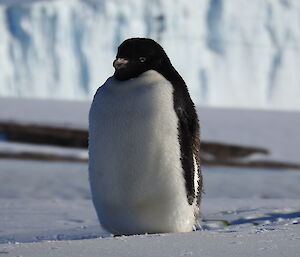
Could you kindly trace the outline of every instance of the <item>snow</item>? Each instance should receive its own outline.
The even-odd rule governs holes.
[[[211,108],[198,107],[197,109],[200,120],[201,130],[201,137],[203,141],[216,142],[228,144],[259,147],[269,151],[269,155],[261,154],[256,154],[247,158],[251,160],[261,160],[278,161],[292,163],[299,163],[299,152],[294,150],[299,148],[300,142],[299,130],[300,124],[300,112],[294,111],[249,110]],[[34,125],[37,124],[57,127],[81,129],[87,130],[88,124],[88,113],[91,102],[87,101],[69,101],[7,98],[0,98],[0,122],[9,122]],[[82,157],[86,154],[77,152],[72,155],[81,154]],[[0,153],[2,148],[0,144]],[[39,151],[38,149],[32,151]]]
[[[250,168],[236,168],[232,167],[228,168],[220,167],[205,167],[203,168],[205,187],[205,197],[210,198],[218,198],[224,196],[231,198],[249,198],[262,199],[281,198],[298,199],[300,194],[299,184],[300,182],[300,174],[299,170],[282,170]]]
[[[30,99],[6,98],[0,98],[0,121],[10,122],[14,123],[15,122],[23,124],[35,124],[46,125],[55,127],[57,126],[65,128],[87,129],[88,125],[88,114],[89,108],[91,103],[87,101],[86,102],[80,101],[62,101],[52,100]]]
[[[246,253],[242,256],[253,256],[260,247],[263,253],[275,253],[274,245],[285,243],[285,247],[297,248],[297,237],[300,238],[300,211],[299,190],[300,172],[290,171],[204,167],[205,189],[206,193],[202,205],[202,226],[204,230],[189,234],[159,235],[152,235],[114,238],[100,227],[91,201],[88,183],[87,164],[74,163],[0,160],[1,171],[0,176],[1,185],[0,190],[0,251],[8,251],[9,256],[68,256],[70,250],[78,256],[94,256],[96,251],[102,256],[115,256],[126,248],[123,256],[141,256],[144,246],[145,256],[179,256],[185,252],[194,254],[205,253],[209,256],[220,256],[223,251],[228,252],[228,256],[232,256],[232,245],[238,246],[236,254]],[[170,249],[160,246],[158,238],[162,239],[165,245],[175,244]],[[296,256],[291,249],[290,255],[273,255],[276,256]],[[183,250],[174,255],[174,248]],[[131,243],[121,246],[123,240]],[[62,243],[46,242],[50,241],[63,241]],[[230,225],[224,226],[223,220]],[[138,255],[132,255],[134,251]]]
[[[140,36],[152,37],[162,44],[175,66],[186,81],[193,98],[198,105],[215,106],[285,109],[300,109],[298,98],[300,93],[299,84],[300,49],[299,10],[300,6],[298,0],[214,0],[196,1],[146,0],[142,1],[130,0],[96,0],[22,1],[18,0],[2,1],[0,5],[0,29],[1,33],[0,44],[0,95],[42,98],[77,99],[90,99],[95,91],[113,72],[112,63],[115,56],[117,47],[125,38]]]
[[[276,256],[298,256],[299,252],[300,228],[299,210],[300,206],[299,200],[292,201],[260,200],[251,201],[243,200],[241,205],[247,209],[238,210],[234,209],[241,203],[227,199],[210,199],[209,203],[204,201],[204,206],[207,204],[215,209],[219,205],[223,206],[217,208],[219,212],[215,214],[219,219],[229,216],[234,217],[233,225],[188,233],[144,235],[125,237],[92,238],[99,235],[99,227],[95,224],[96,220],[82,222],[78,217],[85,219],[89,218],[87,214],[77,213],[75,221],[71,219],[79,209],[83,209],[90,206],[79,201],[73,202],[59,201],[45,205],[40,202],[33,201],[22,203],[16,201],[12,202],[20,207],[19,219],[22,219],[29,207],[34,215],[29,220],[25,218],[22,222],[26,221],[35,222],[23,227],[34,232],[36,226],[44,226],[44,236],[49,232],[49,224],[55,228],[60,228],[56,238],[49,238],[56,241],[46,241],[31,243],[0,244],[0,252],[8,256],[86,256],[122,256],[126,257],[139,256],[173,256]],[[79,240],[70,240],[66,232],[70,234],[75,233],[74,238]],[[76,236],[76,232],[81,234],[81,238],[90,238],[83,240]],[[16,210],[8,206],[9,213]],[[34,239],[47,239],[47,236]],[[269,208],[273,205],[281,208]],[[253,225],[254,221],[260,225]],[[81,224],[91,224],[86,226]],[[89,233],[85,234],[86,229]]]
[[[41,156],[49,157],[60,157],[78,161],[87,161],[88,159],[88,155],[87,150],[70,148],[64,147],[58,147],[41,145],[27,144],[0,141],[0,155],[3,154],[7,154],[11,155],[31,153]]]
[[[165,257],[202,256],[206,257],[211,256],[233,257],[246,256],[298,256],[299,250],[299,237],[296,226],[279,231],[265,231],[258,233],[252,232],[244,234],[243,232],[216,232],[208,233],[202,232],[173,235],[139,236],[127,238],[103,239],[43,243],[12,245],[7,245],[1,250],[9,253],[4,256],[50,256],[74,256],[74,252],[78,256],[83,256],[87,257],[92,256],[122,256],[126,257],[139,256],[151,257],[156,256]]]
[[[0,159],[0,168],[1,166],[0,180],[2,181],[0,189],[0,198],[13,199],[24,199],[28,198],[35,199],[90,199],[90,192],[88,182],[87,163],[61,162],[34,161],[24,160],[14,160]],[[205,198],[219,198],[225,196],[231,198],[246,198],[263,199],[276,198],[285,199],[283,198],[296,199],[299,197],[300,191],[299,185],[300,179],[300,172],[296,170],[281,170],[263,169],[224,167],[204,167]]]
[[[201,210],[201,230],[190,233],[161,234],[113,237],[102,228],[98,221],[91,199],[88,180],[88,163],[72,162],[60,162],[0,159],[0,255],[11,257],[22,256],[39,257],[50,256],[125,256],[163,256],[167,257],[180,256],[275,256],[299,256],[300,243],[300,174],[299,170],[277,169],[263,169],[223,167],[203,167],[205,192]],[[271,152],[271,157],[275,160],[285,160],[296,161],[299,150],[298,132],[299,124],[299,112],[293,112],[199,108],[203,139],[208,140],[265,147]],[[26,124],[38,124],[86,129],[89,103],[76,101],[70,102],[48,100],[0,99],[0,123],[4,121]],[[87,150],[15,143],[0,141],[0,151],[50,153],[65,156],[85,156]]]
[[[198,111],[202,128],[201,133],[203,140],[217,142],[229,143],[233,144],[242,145],[254,146],[269,150],[271,154],[267,155],[254,156],[256,158],[270,160],[278,160],[299,163],[299,151],[298,151],[300,143],[299,129],[300,123],[300,112],[272,111],[244,110],[207,108],[207,109],[198,108]]]
[[[0,198],[11,199],[24,199],[28,198],[33,199],[70,199],[68,200],[77,199],[90,199],[90,194],[88,184],[87,164],[68,162],[55,162],[33,161],[12,160],[0,159],[1,174],[0,175],[1,179]]]

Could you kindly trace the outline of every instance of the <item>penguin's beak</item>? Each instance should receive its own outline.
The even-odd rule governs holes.
[[[128,59],[122,58],[118,58],[116,59],[115,59],[113,63],[113,67],[117,70],[122,69],[120,68],[125,68],[128,62]]]

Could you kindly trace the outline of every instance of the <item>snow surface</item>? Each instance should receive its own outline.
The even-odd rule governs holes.
[[[95,256],[118,257],[148,256],[155,257],[192,256],[229,257],[251,256],[298,257],[300,250],[300,172],[296,170],[235,168],[227,167],[203,167],[205,192],[201,210],[201,225],[203,230],[190,233],[162,234],[114,237],[101,228],[91,201],[88,179],[87,163],[33,161],[0,159],[0,255],[11,257],[77,256],[90,257]],[[199,108],[202,127],[202,137],[207,140],[265,146],[277,157],[289,159],[290,152],[299,153],[299,113],[294,112],[257,111]],[[28,100],[0,99],[0,121],[8,121],[26,124],[43,124],[86,129],[89,102],[32,101]],[[73,155],[82,154],[80,150],[56,147],[21,144],[1,141],[0,148],[16,152],[21,151],[51,152],[63,155]]]
[[[87,150],[63,147],[57,147],[45,145],[29,144],[16,143],[4,141],[0,141],[0,154],[2,153],[14,155],[15,154],[34,153],[38,155],[48,155],[56,157],[70,158],[70,159],[86,161],[88,160],[88,154]]]
[[[289,200],[261,200],[250,201],[246,199],[240,200],[222,199],[210,199],[202,204],[209,210],[219,212],[208,213],[207,218],[214,219],[226,219],[233,224],[225,227],[215,222],[213,227],[205,227],[205,230],[187,233],[144,235],[125,237],[125,236],[114,238],[105,233],[100,229],[95,216],[88,214],[92,209],[91,202],[77,200],[73,201],[39,201],[35,200],[21,201],[17,200],[9,202],[0,200],[1,206],[5,207],[6,213],[1,210],[1,216],[7,219],[5,229],[10,226],[14,229],[15,234],[21,231],[26,233],[17,235],[19,240],[34,239],[35,243],[20,243],[0,244],[0,252],[6,256],[83,256],[87,257],[92,256],[129,256],[171,256],[252,256],[285,256],[294,257],[299,256],[300,224],[300,200],[293,201]],[[13,238],[14,234],[10,235],[5,235],[7,239]],[[91,239],[100,236],[105,238]],[[44,229],[37,233],[38,229]],[[51,238],[51,232],[55,235]]]
[[[300,125],[300,112],[294,111],[247,110],[210,108],[198,107],[197,110],[200,118],[201,134],[201,139],[204,141],[217,142],[229,144],[259,147],[270,151],[269,155],[261,154],[257,154],[250,156],[251,160],[260,160],[279,161],[293,163],[300,163],[299,151],[294,149],[299,149],[300,141],[299,131]],[[9,122],[25,124],[37,124],[70,128],[83,129],[87,130],[88,124],[88,113],[91,102],[79,101],[37,100],[29,99],[0,98],[0,122]],[[72,155],[80,154],[85,157],[85,152],[77,152]],[[60,152],[66,152],[66,156],[71,154],[64,150],[60,150]],[[39,151],[39,148],[35,149],[31,147],[34,151]],[[3,148],[0,144],[0,152]]]
[[[113,72],[112,63],[116,53],[117,46],[126,38],[140,36],[152,37],[162,44],[175,66],[188,84],[193,98],[197,104],[212,106],[226,106],[285,109],[300,109],[299,101],[300,59],[299,0],[217,0],[191,1],[153,0],[135,1],[106,0],[14,1],[1,1],[0,7],[0,74],[0,96],[14,96],[48,98],[81,99],[91,98],[95,91]]]
[[[126,257],[140,256],[149,257],[178,257],[191,256],[214,257],[267,256],[277,257],[278,256],[286,256],[295,257],[299,256],[299,225],[281,228],[274,226],[271,231],[267,230],[257,230],[247,231],[247,229],[242,229],[239,231],[218,231],[208,233],[205,231],[190,233],[147,236],[123,237],[108,239],[97,239],[72,241],[26,244],[12,245],[4,245],[1,251],[7,256],[29,256],[33,257],[72,256],[92,257],[96,256],[117,257],[121,256]]]
[[[87,164],[78,164],[63,162],[21,161],[5,160],[0,160],[1,171],[0,176],[0,243],[20,243],[37,242],[51,240],[70,240],[89,239],[99,237],[110,237],[112,236],[100,227],[91,201],[88,181]],[[215,167],[203,167],[205,192],[202,204],[202,226],[204,230],[193,234],[201,241],[211,233],[218,238],[223,234],[236,233],[240,243],[248,243],[248,235],[263,233],[272,237],[268,232],[286,231],[289,237],[290,230],[294,231],[291,238],[300,237],[300,214],[299,188],[300,172],[288,171]],[[177,234],[176,241],[185,240],[184,234]],[[147,237],[151,241],[159,235],[151,235]],[[9,248],[15,249],[18,245],[13,244]],[[228,227],[224,225],[224,221],[230,223]],[[0,245],[0,249],[9,245]],[[299,227],[295,232],[293,226]],[[52,253],[46,251],[44,256]],[[145,236],[139,236],[146,241]],[[279,236],[275,241],[283,238]],[[47,247],[44,243],[41,247]],[[126,240],[131,238],[125,236]],[[99,253],[104,253],[102,249]]]
[[[0,198],[13,199],[24,199],[28,198],[35,199],[65,199],[70,200],[79,199],[91,199],[88,181],[88,167],[86,163],[58,162],[36,161],[10,160],[0,159]],[[249,168],[218,167],[203,167],[204,178],[205,198],[218,198],[222,197],[237,198],[253,198],[258,199],[281,198],[298,199],[300,194],[300,172],[292,170],[255,169]]]
[[[88,129],[88,113],[91,102],[77,101],[62,101],[52,100],[30,99],[6,98],[0,98],[0,121],[10,122],[14,123],[15,122],[23,124],[38,124],[43,125],[56,126],[65,128]]]

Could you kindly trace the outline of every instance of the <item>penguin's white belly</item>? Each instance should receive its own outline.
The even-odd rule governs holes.
[[[195,222],[193,206],[189,205],[187,201],[184,177],[180,159],[181,155],[178,137],[178,120],[173,105],[173,87],[165,78],[155,71],[147,71],[135,79],[121,82],[111,78],[100,88],[95,96],[90,112],[89,123],[89,165],[90,181],[93,200],[101,224],[108,230],[115,234],[129,234],[171,232],[183,232],[192,230]]]

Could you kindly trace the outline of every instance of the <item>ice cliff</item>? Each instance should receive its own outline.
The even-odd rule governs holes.
[[[14,96],[48,98],[81,99],[91,98],[95,91],[113,72],[112,64],[118,44],[128,37],[144,36],[154,38],[162,44],[176,68],[184,78],[190,89],[193,98],[199,105],[286,109],[300,109],[300,2],[296,0],[189,0],[97,0],[15,1],[0,0],[0,96]]]

